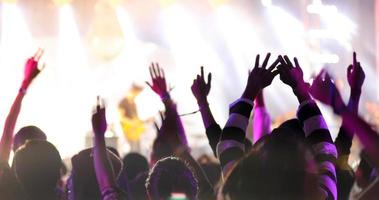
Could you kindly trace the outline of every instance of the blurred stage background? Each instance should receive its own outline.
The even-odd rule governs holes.
[[[376,54],[379,50],[378,36],[379,0],[341,0],[178,0],[1,0],[0,7],[0,115],[1,128],[12,102],[18,91],[23,73],[23,65],[38,47],[45,49],[44,60],[47,66],[30,88],[24,102],[17,127],[34,124],[46,132],[49,140],[57,146],[63,158],[69,158],[86,146],[91,146],[91,127],[90,120],[92,108],[98,94],[107,99],[109,128],[109,141],[123,154],[133,149],[149,156],[155,133],[153,122],[159,119],[157,113],[163,107],[159,99],[143,82],[149,79],[148,67],[151,61],[158,62],[164,67],[169,84],[173,87],[172,96],[177,103],[180,114],[198,110],[191,92],[190,87],[202,64],[206,72],[214,73],[209,102],[218,122],[223,125],[227,118],[228,104],[240,96],[246,82],[248,69],[252,67],[256,54],[273,53],[272,60],[280,53],[298,57],[308,80],[322,68],[326,68],[336,78],[345,98],[350,94],[346,78],[346,68],[352,61],[352,51],[356,51],[366,73],[366,79],[363,90],[360,113],[375,126],[379,125],[378,87]],[[266,104],[273,120],[273,126],[294,116],[298,104],[290,89],[276,78],[272,86],[265,90]],[[182,117],[195,156],[205,152],[210,152],[199,113]],[[328,109],[323,109],[333,133],[337,133],[340,122]]]

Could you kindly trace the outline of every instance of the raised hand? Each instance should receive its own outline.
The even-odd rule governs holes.
[[[303,72],[298,62],[297,58],[294,58],[295,67],[293,65],[289,58],[285,55],[284,57],[280,56],[278,58],[280,64],[277,68],[280,73],[280,78],[282,82],[290,86],[298,99],[300,103],[301,102],[310,98],[309,91],[309,84],[304,81],[303,76]]]
[[[149,68],[150,74],[152,81],[152,83],[146,82],[155,93],[157,94],[163,99],[168,96],[168,91],[165,77],[164,72],[165,71],[161,68],[160,68],[158,63],[152,63],[150,67]]]
[[[97,97],[97,102],[96,109],[93,115],[92,116],[92,125],[95,136],[96,137],[104,137],[104,135],[107,129],[106,112],[104,104],[102,99],[101,101],[99,97]]]
[[[269,59],[271,54],[269,52],[266,56],[265,60],[263,61],[262,66],[259,66],[259,60],[260,56],[259,53],[256,57],[255,65],[253,69],[249,74],[248,81],[244,92],[242,96],[243,98],[254,99],[262,89],[266,87],[271,84],[275,76],[279,74],[279,70],[274,70],[279,61],[275,60],[273,64],[268,68],[266,68]]]
[[[300,86],[304,86],[306,84],[303,78],[303,72],[298,62],[297,58],[294,58],[295,67],[293,65],[289,58],[285,54],[284,58],[281,56],[278,57],[280,64],[277,69],[280,71],[280,78],[282,82],[288,85],[293,89],[294,89]]]
[[[353,64],[349,65],[347,71],[347,79],[349,84],[352,91],[356,91],[356,90],[360,91],[363,84],[365,78],[365,74],[360,64],[360,62],[357,62],[356,55],[355,51],[353,54]]]
[[[322,70],[316,77],[313,82],[310,88],[310,92],[314,98],[315,98],[325,104],[330,105],[337,114],[343,111],[346,107],[343,102],[342,98],[334,82],[329,75],[325,70]]]
[[[198,103],[199,104],[207,103],[207,95],[209,94],[211,87],[211,82],[212,74],[210,73],[209,72],[207,80],[209,81],[205,82],[204,74],[204,70],[202,66],[201,68],[201,72],[199,76],[198,74],[196,80],[195,78],[191,87],[192,92]]]
[[[24,77],[23,81],[22,86],[21,88],[26,90],[37,75],[40,73],[44,66],[40,69],[38,67],[38,63],[44,52],[43,49],[38,49],[34,56],[28,59],[25,65],[24,72]]]

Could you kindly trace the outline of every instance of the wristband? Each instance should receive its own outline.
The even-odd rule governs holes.
[[[170,99],[170,95],[167,91],[165,94],[161,96],[161,100],[164,102]]]

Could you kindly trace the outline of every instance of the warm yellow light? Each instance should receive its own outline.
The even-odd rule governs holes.
[[[214,6],[220,6],[225,4],[229,2],[229,0],[208,0],[211,5]]]
[[[175,0],[160,0],[161,5],[164,6],[169,6],[175,3],[177,1]]]
[[[16,3],[17,3],[17,0],[2,0],[2,2],[7,3],[11,3],[9,4]]]
[[[119,6],[122,0],[106,0],[113,6]]]
[[[54,3],[59,6],[66,5],[70,3],[71,3],[72,0],[53,0]]]

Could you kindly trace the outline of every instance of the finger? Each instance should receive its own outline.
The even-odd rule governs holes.
[[[331,82],[332,80],[330,75],[328,74],[330,73],[325,72],[324,80],[328,82]]]
[[[153,73],[155,77],[159,77],[158,73],[158,69],[156,68],[159,68],[159,64],[158,66],[157,62],[153,68]]]
[[[208,80],[207,85],[209,89],[211,86],[212,75],[210,72],[208,75]]]
[[[295,66],[296,68],[300,68],[300,66],[298,62],[298,60],[295,56],[294,59]]]
[[[155,122],[154,121],[154,126],[158,134],[159,130],[159,127],[157,123]]]
[[[40,49],[39,47],[32,57],[35,61],[38,61],[38,58],[40,53]]]
[[[96,103],[96,112],[99,112],[101,108],[100,97],[101,96],[97,96]]]
[[[164,80],[165,77],[165,73],[162,67],[161,72],[161,76]]]
[[[202,65],[201,67],[201,78],[205,79],[204,78],[204,70]]]
[[[162,69],[159,67],[157,67],[156,71],[157,69],[157,73],[158,77],[162,77],[161,74]]]
[[[145,82],[153,91],[153,87],[149,82],[145,81]]]
[[[270,71],[270,73],[273,69],[274,71],[274,68],[278,65],[279,61],[279,59],[277,59],[273,62],[275,63],[272,63],[270,67],[269,66],[268,71]]]
[[[253,68],[258,68],[259,66],[259,59],[260,55],[258,54],[257,54],[255,62],[255,67]]]
[[[271,53],[267,53],[267,54],[264,61],[262,65],[262,68],[266,68],[268,61],[271,55]]]
[[[39,49],[39,53],[37,61],[39,61],[41,57],[42,57],[44,53],[44,49],[40,48]]]
[[[356,66],[357,65],[356,52],[353,52],[353,65]]]
[[[151,65],[149,68],[150,75],[153,80],[155,78],[153,72],[154,65],[152,62]]]
[[[286,64],[287,66],[287,64],[281,55],[280,56],[279,54],[278,59],[282,66],[283,68]]]
[[[284,58],[287,63],[287,64],[289,67],[293,67],[292,63],[288,57],[289,56],[285,55]]]
[[[40,69],[39,70],[41,71],[45,69],[46,65],[46,63],[43,63]]]
[[[164,121],[164,115],[162,111],[159,111],[159,113],[161,121]]]
[[[349,74],[352,73],[353,69],[353,65],[349,65],[347,69],[347,73]]]

